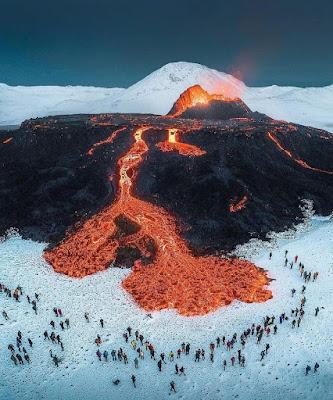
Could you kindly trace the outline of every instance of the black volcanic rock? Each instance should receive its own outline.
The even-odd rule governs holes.
[[[65,233],[114,201],[118,182],[117,161],[130,147],[134,139],[132,133],[139,126],[148,125],[152,127],[144,136],[149,149],[140,168],[133,193],[140,198],[163,207],[176,217],[182,233],[195,253],[205,254],[231,249],[253,237],[264,238],[268,232],[285,230],[303,218],[300,208],[303,199],[312,200],[317,214],[328,215],[333,211],[333,175],[319,170],[330,172],[333,168],[333,136],[323,131],[269,119],[261,120],[249,119],[205,122],[201,121],[199,130],[196,121],[146,115],[128,115],[106,114],[101,116],[76,116],[39,119],[28,121],[18,130],[0,133],[0,233],[11,227],[17,227],[24,237],[56,243],[64,237]],[[167,139],[167,129],[171,126],[179,129],[178,141],[197,146],[207,153],[199,157],[184,156],[175,151],[163,152],[155,145]],[[116,137],[113,142],[101,145],[90,157],[87,153],[93,145],[106,139],[121,126],[127,126],[126,130]],[[124,234],[134,228],[127,221],[119,221],[119,228]],[[246,198],[245,206],[232,213],[230,205]],[[273,131],[276,142],[268,135]]]

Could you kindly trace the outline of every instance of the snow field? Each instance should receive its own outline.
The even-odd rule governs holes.
[[[314,221],[309,231],[298,234],[295,239],[278,241],[271,261],[266,250],[250,260],[268,271],[272,280],[270,288],[273,292],[273,299],[262,304],[246,304],[238,302],[202,317],[181,317],[171,310],[153,313],[151,318],[134,304],[129,296],[121,289],[120,282],[130,271],[113,269],[79,280],[71,279],[53,272],[52,268],[43,261],[42,254],[45,244],[36,243],[13,236],[0,244],[0,281],[13,290],[19,284],[26,294],[40,293],[37,316],[23,297],[19,303],[0,292],[0,311],[6,310],[11,320],[5,321],[0,313],[0,398],[10,399],[148,399],[166,399],[170,396],[179,399],[282,399],[329,399],[333,397],[332,383],[333,371],[332,306],[331,302],[333,277],[333,221]],[[303,282],[295,266],[292,270],[284,267],[284,254],[287,248],[289,260],[297,254],[307,271],[320,271],[318,281],[307,283],[305,313],[300,328],[291,329],[291,319],[278,326],[277,335],[264,336],[259,346],[251,336],[242,352],[246,358],[246,367],[231,367],[229,358],[241,348],[239,340],[230,353],[223,347],[215,350],[215,360],[213,364],[209,361],[209,343],[224,335],[230,339],[235,331],[239,335],[253,323],[262,323],[265,315],[278,317],[283,311],[290,315],[290,310],[298,305]],[[151,360],[146,350],[144,361],[139,360],[139,369],[135,370],[133,362],[136,354],[124,340],[122,334],[128,326],[138,330],[155,346],[157,357],[163,351],[167,356],[170,350],[176,351],[183,341],[192,343],[190,356],[181,355],[180,360],[164,365],[162,373],[158,372],[156,361]],[[23,343],[31,358],[31,365],[15,366],[11,361],[7,345],[14,342],[19,329],[23,335]],[[111,350],[122,347],[129,357],[129,365],[117,361],[99,362],[95,354],[97,347],[93,341],[98,333],[102,338],[101,352],[107,349],[111,360]],[[62,338],[65,349],[62,353],[60,347],[42,339],[44,330],[52,331],[50,320],[56,321],[56,331]],[[65,318],[69,318],[71,327],[63,332],[52,310],[55,306],[62,309]],[[316,361],[320,363],[319,373],[304,377],[305,367],[309,363],[312,368]],[[206,349],[206,360],[194,363],[194,351],[200,347]],[[50,349],[63,359],[58,369],[54,366],[49,355]],[[174,363],[185,367],[186,377],[174,375]],[[260,353],[268,342],[271,347],[268,354],[260,363]],[[177,394],[169,394],[170,380],[176,381]],[[137,378],[137,389],[133,388],[130,377],[133,372]],[[83,312],[90,312],[91,323],[86,323]],[[28,348],[27,337],[34,341],[33,349]],[[103,330],[99,325],[99,318],[104,318],[105,326]],[[314,309],[321,306],[318,317],[314,317]],[[113,379],[121,379],[118,387],[112,384]],[[297,290],[295,297],[290,296],[291,287]],[[228,364],[225,372],[222,363],[225,358]]]

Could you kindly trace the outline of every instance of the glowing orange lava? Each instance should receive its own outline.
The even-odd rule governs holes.
[[[187,156],[200,156],[206,154],[206,152],[198,147],[190,144],[184,143],[178,141],[178,135],[179,131],[178,129],[170,128],[168,131],[168,141],[161,142],[156,145],[161,151],[166,152],[170,152],[175,151],[182,155]]]
[[[88,150],[87,154],[91,156],[93,154],[97,147],[102,146],[100,145],[108,144],[112,143],[119,133],[127,129],[127,127],[124,127],[120,128],[115,131],[107,138],[106,139],[96,143]]]
[[[239,211],[244,208],[245,208],[246,204],[248,200],[247,196],[245,195],[238,201],[234,201],[230,204],[229,208],[230,212],[234,213]]]
[[[136,262],[132,270],[122,283],[124,288],[145,311],[153,311],[168,308],[176,309],[181,315],[202,315],[228,304],[237,299],[246,302],[264,302],[273,296],[265,287],[270,282],[265,272],[248,261],[237,259],[222,259],[215,257],[194,257],[179,234],[175,219],[163,209],[133,196],[132,191],[138,168],[148,148],[142,136],[150,127],[143,127],[134,132],[134,143],[127,153],[118,160],[119,175],[119,189],[115,203],[108,206],[85,222],[77,231],[67,237],[55,248],[45,251],[44,256],[57,272],[61,272],[73,277],[82,277],[108,268],[122,246],[134,247],[140,250],[142,257],[151,257],[152,261],[146,265]],[[120,231],[117,221],[121,216],[132,222],[135,229],[125,233]]]
[[[10,137],[2,141],[3,144],[7,144],[11,142],[13,139],[13,137]]]
[[[274,143],[278,148],[280,150],[290,158],[296,163],[304,168],[317,172],[322,173],[329,174],[333,175],[333,171],[330,171],[317,168],[311,166],[305,162],[305,161],[298,158],[293,155],[290,150],[286,149],[272,132],[268,132],[267,137],[268,135],[268,138],[274,142]]]
[[[210,101],[214,100],[227,101],[235,100],[235,98],[233,99],[226,97],[221,94],[210,94],[206,91],[199,85],[194,85],[183,92],[174,104],[168,115],[175,117],[180,115],[187,109],[194,106],[199,105],[207,105]]]

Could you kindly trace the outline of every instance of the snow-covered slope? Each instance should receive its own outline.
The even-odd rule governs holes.
[[[13,87],[5,84],[0,84],[0,125],[7,125],[18,124],[26,119],[51,115],[82,113],[96,113],[109,111],[109,106],[112,98],[120,94],[125,89],[115,88],[102,88],[75,86],[68,86],[64,87],[54,86],[31,86],[33,87],[17,86]]]
[[[333,132],[333,85],[317,88],[303,88],[274,86],[258,88],[247,87],[244,83],[230,75],[215,70],[199,64],[184,62],[168,63],[140,81],[126,89],[115,89],[84,87],[11,87],[0,83],[0,125],[17,124],[28,118],[48,115],[80,113],[117,112],[131,112],[165,114],[170,110],[174,102],[184,90],[191,86],[198,84],[211,93],[223,93],[228,96],[237,96],[242,98],[252,110],[262,112],[272,117],[325,129]]]
[[[333,85],[322,87],[303,88],[291,87],[281,87],[273,86],[258,88],[247,88],[242,97],[243,99],[251,109],[264,113],[275,119],[281,119],[292,122],[324,129],[333,133]]]

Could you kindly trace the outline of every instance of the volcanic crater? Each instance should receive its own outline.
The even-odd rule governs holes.
[[[183,315],[203,315],[235,300],[247,302],[266,301],[273,295],[267,288],[270,279],[265,272],[248,261],[221,256],[252,237],[265,238],[268,232],[285,230],[303,218],[300,206],[303,199],[311,200],[317,213],[326,216],[333,211],[333,137],[325,131],[274,120],[250,110],[242,100],[225,98],[220,95],[210,95],[198,85],[184,92],[166,116],[131,114],[110,114],[59,116],[25,121],[17,131],[5,133],[0,148],[2,167],[0,173],[0,233],[13,226],[19,229],[23,237],[51,243],[43,255],[56,271],[75,277],[83,277],[114,266],[134,267],[122,283],[123,287],[144,310],[149,311],[173,308]]]

